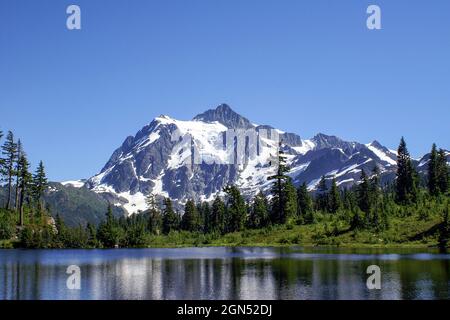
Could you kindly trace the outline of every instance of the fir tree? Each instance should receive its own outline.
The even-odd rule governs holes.
[[[179,227],[179,219],[178,215],[174,212],[172,204],[170,198],[165,198],[164,200],[163,221],[163,234],[167,234],[178,229]]]
[[[233,232],[242,231],[246,223],[247,213],[247,207],[245,202],[239,190],[236,186],[227,186],[224,190],[227,195],[227,207],[226,207],[228,218],[229,219],[227,228],[229,232]]]
[[[195,232],[199,231],[201,226],[200,223],[200,216],[198,211],[193,200],[188,200],[185,206],[185,211],[183,217],[182,216],[181,227],[182,229],[188,231]]]
[[[204,202],[200,204],[200,211],[199,209],[200,214],[201,226],[204,233],[209,233],[211,229],[211,220],[210,222],[211,214],[211,210],[210,206],[208,202]]]
[[[440,189],[438,183],[439,174],[438,163],[438,154],[436,146],[436,144],[433,144],[430,156],[430,159],[428,163],[428,190],[431,196],[437,196],[439,193]]]
[[[358,205],[361,210],[362,211],[367,214],[371,213],[370,212],[371,205],[370,196],[370,191],[369,182],[366,174],[364,170],[362,170],[360,179],[361,181],[359,185],[358,186]]]
[[[289,177],[285,174],[290,170],[286,164],[286,157],[282,149],[282,143],[280,140],[278,151],[278,166],[276,175],[270,176],[269,175],[268,180],[275,180],[272,189],[272,200],[271,211],[272,221],[275,223],[282,223],[285,219],[286,215],[284,211],[286,206],[285,193],[285,184]]]
[[[337,179],[333,178],[331,188],[328,197],[328,208],[329,212],[334,213],[338,211],[341,206],[341,198],[339,190],[337,186],[336,180]]]
[[[268,209],[268,205],[267,200],[263,193],[259,192],[254,198],[249,219],[249,226],[252,228],[262,228],[268,226],[270,223],[270,219]]]
[[[292,222],[292,218],[293,220],[297,215],[298,210],[297,201],[297,191],[295,187],[292,182],[291,178],[289,177],[286,181],[283,187],[284,200],[283,207],[283,211],[284,215],[281,217],[282,219],[280,222],[283,224],[287,222]]]
[[[44,193],[48,186],[48,183],[47,178],[45,173],[45,169],[42,161],[40,161],[35,173],[33,176],[33,197],[36,202],[38,205],[38,209],[40,212],[43,208],[43,197]]]
[[[21,169],[20,166],[20,160],[23,153],[24,153],[21,141],[19,138],[17,145],[17,159],[15,171],[16,177],[15,199],[15,210],[18,211],[19,207],[19,181]]]
[[[414,168],[408,151],[406,145],[404,138],[402,137],[398,150],[397,161],[396,199],[397,203],[403,204],[407,204],[416,201],[417,195],[417,174]]]
[[[148,207],[148,221],[147,228],[151,233],[159,235],[161,231],[162,225],[162,218],[160,212],[156,203],[155,197],[153,194],[149,194],[146,199],[146,203]]]
[[[210,231],[213,232],[219,233],[223,233],[226,231],[225,222],[225,205],[221,198],[217,196],[214,201],[212,207],[210,219],[210,225],[211,223]]]
[[[123,236],[123,230],[120,226],[120,224],[114,216],[111,204],[109,204],[106,214],[106,220],[99,225],[98,234],[99,239],[105,247],[110,248],[118,247]]]
[[[438,243],[439,247],[442,251],[446,251],[450,237],[450,231],[449,204],[447,203],[442,216],[442,223],[440,224],[439,231]]]
[[[14,170],[17,159],[17,145],[14,141],[14,137],[13,132],[9,131],[6,137],[6,141],[2,147],[2,154],[5,156],[3,160],[3,168],[2,173],[5,177],[7,189],[6,209],[11,209],[12,188],[12,184],[13,178],[15,174],[15,170]]]
[[[20,190],[19,204],[18,208],[20,217],[19,218],[20,222],[20,226],[24,226],[24,202],[26,198],[30,193],[31,189],[32,177],[29,171],[29,164],[25,154],[23,152],[19,161],[20,173],[19,175],[18,186]]]
[[[298,210],[298,215],[301,221],[305,223],[312,223],[314,219],[313,218],[313,200],[308,191],[306,183],[303,183],[300,187],[297,192]]]
[[[325,176],[322,176],[319,182],[318,187],[316,199],[316,205],[318,210],[325,211],[328,209],[328,189]]]
[[[440,149],[437,156],[437,185],[440,193],[446,194],[448,192],[450,184],[449,181],[450,174],[449,173],[449,167],[447,163],[447,158],[445,150],[441,149]]]

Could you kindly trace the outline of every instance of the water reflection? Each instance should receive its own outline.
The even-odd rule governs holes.
[[[343,251],[335,249],[267,248],[192,248],[188,249],[102,250],[0,250],[0,299],[285,299],[449,299],[449,255],[407,252],[393,253],[376,251],[369,254],[356,251]],[[366,268],[373,264],[379,265],[382,271],[382,290],[368,290],[366,286]],[[73,264],[81,266],[81,290],[69,290],[66,286],[66,268]]]

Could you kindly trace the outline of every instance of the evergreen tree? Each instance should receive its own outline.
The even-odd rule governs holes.
[[[371,207],[370,194],[370,188],[368,179],[366,174],[364,170],[362,170],[361,173],[361,178],[360,176],[361,181],[359,185],[358,186],[358,205],[361,210],[362,211],[367,214],[371,213],[370,212]]]
[[[20,166],[20,171],[18,183],[18,186],[20,190],[19,205],[18,207],[20,216],[20,226],[24,226],[24,202],[27,197],[30,193],[31,189],[32,177],[29,171],[29,164],[25,154],[23,152],[19,161],[20,163],[19,168]]]
[[[337,186],[336,180],[337,179],[333,178],[331,188],[328,197],[328,208],[329,212],[334,213],[338,211],[341,206],[341,198],[339,190]]]
[[[200,213],[201,227],[204,233],[208,233],[210,232],[212,227],[210,219],[211,217],[211,210],[210,206],[208,202],[202,202],[200,206]]]
[[[437,185],[440,193],[446,194],[448,192],[450,184],[449,179],[450,176],[449,171],[449,167],[447,163],[447,158],[445,150],[441,149],[440,149],[437,156]]]
[[[448,202],[444,210],[442,218],[442,223],[440,224],[438,242],[439,248],[443,251],[445,251],[448,245],[448,243],[450,239],[450,226],[449,209],[449,205]]]
[[[97,233],[96,229],[93,224],[87,222],[86,231],[88,239],[88,243],[89,247],[94,248],[98,246]]]
[[[286,157],[282,149],[282,143],[280,140],[278,151],[278,166],[276,175],[270,176],[269,175],[268,180],[275,180],[272,189],[272,198],[271,211],[272,221],[275,223],[282,223],[285,219],[286,214],[285,214],[284,210],[286,206],[285,201],[284,187],[287,179],[290,178],[285,174],[290,170],[286,164]]]
[[[172,204],[170,198],[165,198],[164,200],[163,221],[163,234],[167,234],[178,229],[179,227],[179,219],[178,215],[174,212]]]
[[[183,217],[182,216],[181,227],[182,229],[188,231],[195,232],[199,231],[201,227],[200,222],[200,216],[198,211],[193,200],[188,200],[185,206],[185,211]]]
[[[262,228],[268,226],[270,223],[270,219],[268,209],[268,203],[266,198],[262,192],[259,192],[254,198],[249,219],[249,226],[252,228]]]
[[[118,247],[123,236],[123,230],[120,226],[119,221],[114,217],[111,204],[109,204],[106,215],[106,220],[99,225],[98,232],[98,239],[100,240],[104,247],[111,248]]]
[[[313,212],[313,200],[308,191],[306,183],[303,183],[298,190],[297,194],[298,208],[298,215],[303,223],[312,223],[314,219]]]
[[[45,169],[42,161],[40,161],[36,171],[34,175],[33,176],[33,197],[36,202],[38,206],[38,210],[41,211],[43,208],[43,197],[44,193],[48,186],[48,183],[47,178],[45,173]]]
[[[19,207],[19,181],[21,169],[20,166],[20,160],[23,153],[24,153],[21,141],[19,138],[17,145],[17,160],[15,169],[16,179],[15,197],[15,201],[14,206],[15,204],[15,210],[18,211]]]
[[[163,222],[162,219],[160,212],[156,203],[155,197],[153,194],[149,194],[146,199],[146,203],[148,207],[148,221],[147,228],[151,233],[159,235],[161,231]]]
[[[316,199],[316,206],[318,210],[325,211],[328,209],[328,189],[325,176],[322,176],[319,182],[318,187]]]
[[[6,141],[2,147],[2,154],[4,155],[3,162],[3,167],[2,174],[4,175],[7,185],[7,190],[6,209],[11,209],[12,188],[12,184],[13,178],[15,174],[15,170],[14,170],[17,159],[17,145],[14,141],[14,137],[13,132],[9,131],[6,137]]]
[[[243,230],[246,223],[247,213],[247,207],[245,202],[239,190],[236,186],[227,186],[224,190],[227,195],[227,213],[229,221],[228,222],[227,228],[229,232],[235,232]]]
[[[438,183],[439,174],[438,163],[438,154],[436,146],[436,144],[433,144],[430,156],[430,159],[428,163],[428,190],[431,196],[437,196],[439,193],[440,189]]]
[[[292,182],[291,178],[287,178],[285,183],[283,187],[284,200],[283,205],[283,215],[281,219],[280,223],[292,222],[292,221],[297,215],[298,210],[297,201],[297,191],[295,187]]]
[[[225,233],[226,229],[225,222],[225,205],[221,198],[217,196],[214,201],[212,207],[210,219],[210,232],[223,233]]]
[[[404,138],[402,137],[398,150],[397,161],[396,199],[397,203],[402,204],[407,204],[416,201],[417,195],[417,174],[414,168],[408,151],[406,145]]]

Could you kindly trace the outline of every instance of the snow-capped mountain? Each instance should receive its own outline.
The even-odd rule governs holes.
[[[133,136],[127,137],[121,146],[115,151],[100,173],[86,181],[71,181],[66,184],[78,187],[84,186],[106,197],[116,205],[124,208],[131,214],[146,209],[145,199],[148,194],[152,193],[158,196],[165,196],[183,204],[189,197],[198,200],[211,200],[229,184],[236,184],[246,196],[252,196],[261,190],[265,191],[271,186],[267,177],[275,173],[278,148],[280,141],[291,169],[289,173],[296,185],[306,182],[310,190],[315,189],[322,175],[329,179],[336,178],[340,187],[348,187],[357,182],[363,169],[368,173],[377,165],[384,181],[392,180],[395,175],[396,161],[396,153],[383,146],[377,141],[367,144],[343,141],[337,137],[319,134],[311,139],[303,139],[296,134],[284,132],[266,125],[256,125],[234,111],[225,103],[215,109],[209,110],[188,121],[175,120],[167,116],[159,116]]]

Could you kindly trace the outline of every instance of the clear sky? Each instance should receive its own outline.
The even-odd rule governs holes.
[[[398,0],[340,0],[152,0],[146,1],[104,0],[0,0],[0,128],[4,131],[11,129],[21,138],[33,164],[42,159],[46,165],[49,177],[56,181],[90,177],[100,170],[113,152],[128,135],[133,135],[156,116],[166,114],[179,119],[190,119],[197,114],[225,102],[255,123],[272,125],[283,130],[298,133],[305,139],[321,132],[364,143],[377,139],[389,148],[395,148],[403,134],[414,157],[429,151],[432,142],[450,149],[450,0]],[[82,30],[70,31],[66,29],[66,8],[70,3],[81,6]],[[369,31],[366,27],[366,10],[369,4],[378,4],[382,11],[382,30]]]

